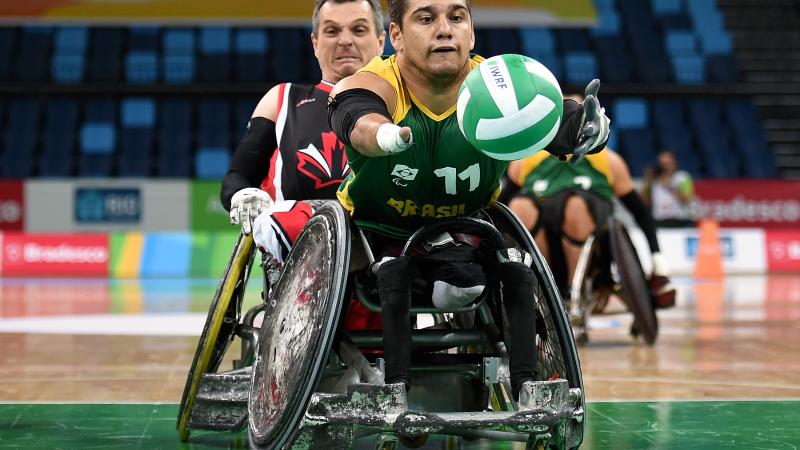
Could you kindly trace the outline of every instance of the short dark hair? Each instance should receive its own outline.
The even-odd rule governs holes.
[[[381,31],[384,31],[383,16],[383,12],[379,2],[379,0],[316,0],[312,15],[312,34],[316,36],[319,28],[319,11],[325,3],[333,3],[340,4],[358,1],[364,1],[368,3],[372,9],[376,35],[380,36]]]
[[[396,23],[400,27],[402,27],[402,18],[406,10],[407,6],[407,0],[388,0],[388,10],[390,21]],[[471,15],[471,0],[464,0],[468,11],[469,11]]]

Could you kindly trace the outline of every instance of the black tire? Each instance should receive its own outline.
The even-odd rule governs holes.
[[[248,405],[250,443],[258,448],[279,449],[289,445],[294,438],[329,357],[345,294],[350,252],[350,232],[348,219],[339,203],[330,202],[319,208],[301,232],[285,262],[280,276],[268,300],[253,368],[253,375]]]
[[[219,285],[212,300],[204,327],[198,342],[197,348],[188,374],[181,401],[177,421],[177,428],[180,440],[184,442],[189,438],[189,421],[201,379],[204,374],[217,371],[227,349],[235,337],[236,327],[239,322],[244,291],[252,264],[255,245],[251,236],[240,235]]]
[[[616,265],[622,287],[622,295],[634,317],[635,326],[648,345],[652,345],[656,342],[658,335],[658,323],[646,277],[633,244],[628,233],[623,225],[612,218],[609,222],[610,239],[613,263]]]

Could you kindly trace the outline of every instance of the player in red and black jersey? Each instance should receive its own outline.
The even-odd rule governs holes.
[[[240,224],[245,235],[252,231],[257,245],[281,262],[313,211],[316,199],[335,199],[337,188],[349,171],[343,145],[330,129],[327,117],[328,96],[334,84],[353,73],[382,52],[384,45],[383,15],[377,0],[316,0],[312,18],[312,41],[323,79],[317,85],[280,84],[272,88],[259,102],[249,122],[247,132],[233,155],[230,167],[223,180],[220,201],[230,213],[231,223]]]

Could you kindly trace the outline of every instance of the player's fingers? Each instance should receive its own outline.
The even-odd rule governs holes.
[[[402,127],[398,132],[399,135],[402,140],[407,143],[410,142],[412,133],[410,128],[408,127]]]
[[[587,96],[583,104],[585,117],[585,121],[589,122],[595,120],[598,115],[599,105],[596,96]]]
[[[598,93],[600,85],[600,83],[599,79],[593,79],[587,86],[585,89],[585,97],[588,99],[589,96],[593,96],[596,97]]]

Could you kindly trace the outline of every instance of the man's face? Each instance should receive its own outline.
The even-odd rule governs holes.
[[[312,34],[312,41],[315,53],[321,69],[323,79],[332,83],[336,83],[342,79],[353,74],[373,58],[380,55],[383,50],[385,32],[376,33],[373,13],[368,1],[355,1],[343,3],[327,2],[320,7],[318,18],[319,22],[316,36]]]
[[[446,78],[456,76],[468,66],[469,53],[474,46],[474,34],[471,17],[464,0],[409,0],[402,19],[402,29],[394,22],[390,27],[392,43],[399,55],[410,64],[429,76],[436,78]]]
[[[659,155],[659,165],[663,168],[665,172],[670,173],[676,170],[677,165],[674,156],[670,153],[663,153]]]

